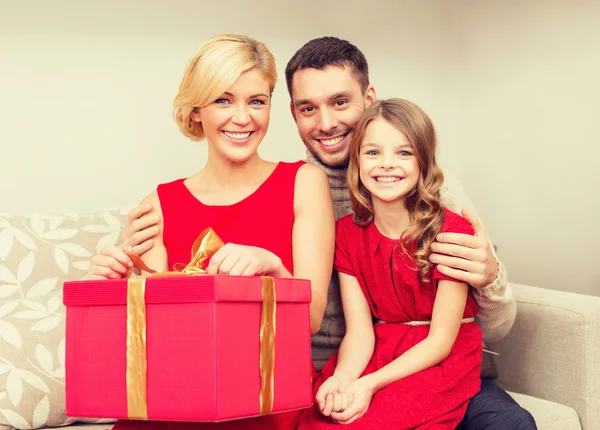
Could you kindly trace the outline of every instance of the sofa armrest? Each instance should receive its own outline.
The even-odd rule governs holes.
[[[512,330],[504,339],[490,346],[492,350],[497,351],[500,355],[495,360],[499,374],[497,383],[505,389],[560,403],[574,408],[578,413],[583,429],[600,429],[600,297],[590,296],[546,289],[518,284],[511,284],[517,301],[517,316]]]

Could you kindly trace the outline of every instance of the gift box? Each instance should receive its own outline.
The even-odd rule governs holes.
[[[157,276],[97,281],[72,281],[64,283],[64,302],[66,310],[66,414],[75,417],[215,422],[305,408],[312,405],[312,372],[310,330],[311,284],[308,280],[197,274],[193,275],[171,276],[167,273]]]

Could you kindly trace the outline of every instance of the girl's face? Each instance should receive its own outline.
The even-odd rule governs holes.
[[[360,148],[359,159],[359,172],[361,182],[371,194],[373,203],[380,202],[388,203],[402,201],[416,186],[419,178],[420,170],[410,142],[404,134],[384,119],[378,118],[370,122],[366,129],[363,141]]]
[[[202,123],[203,129],[210,146],[226,159],[236,163],[243,162],[256,155],[258,147],[265,135],[268,128],[270,117],[270,87],[256,68],[245,72],[220,96],[212,103],[202,108],[197,109],[192,115],[192,120]]]

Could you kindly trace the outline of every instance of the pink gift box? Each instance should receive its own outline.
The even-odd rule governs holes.
[[[151,277],[146,280],[145,296],[146,308],[146,383],[148,420],[215,422],[260,415],[259,400],[261,381],[259,366],[262,294],[260,277],[204,276]],[[66,412],[68,416],[79,417],[126,419],[128,415],[126,371],[127,365],[127,280],[73,281],[64,283],[64,303],[67,307],[66,322]],[[293,279],[275,279],[276,303],[276,320],[273,413],[304,408],[312,405],[312,371],[310,333],[310,308],[311,290],[309,281]]]

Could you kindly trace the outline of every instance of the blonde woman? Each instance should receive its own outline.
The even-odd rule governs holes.
[[[258,155],[257,150],[268,129],[272,95],[277,77],[273,55],[264,44],[246,36],[226,34],[214,37],[204,44],[188,63],[173,106],[174,119],[184,135],[195,141],[207,139],[208,161],[195,175],[159,185],[142,203],[150,205],[160,221],[154,247],[141,256],[146,265],[156,270],[172,270],[175,263],[188,263],[194,239],[207,227],[212,227],[226,244],[211,259],[207,269],[208,274],[263,275],[309,279],[312,283],[311,330],[313,334],[318,331],[324,314],[333,258],[335,221],[327,177],[321,169],[303,162],[275,163],[264,160]],[[132,266],[130,259],[120,248],[114,246],[102,250],[92,261],[88,274],[89,279],[106,279],[127,276]],[[297,413],[292,412],[221,424],[198,424],[197,428],[290,428],[294,426]],[[140,424],[124,421],[117,424],[116,429]],[[163,428],[161,423],[153,423],[154,427]]]

